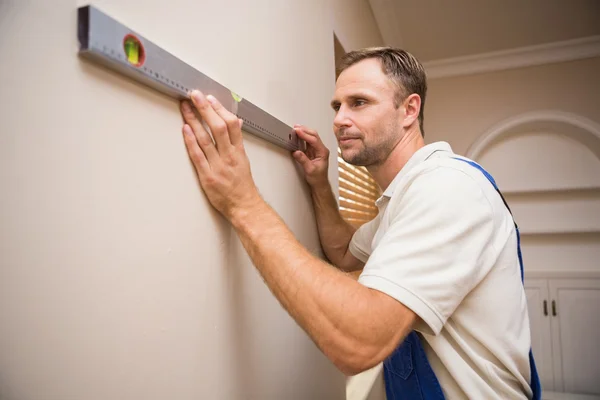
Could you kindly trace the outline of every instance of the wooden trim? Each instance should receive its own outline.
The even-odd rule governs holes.
[[[364,203],[360,203],[342,198],[340,198],[339,203],[340,207],[348,208],[351,209],[355,209],[366,212],[373,213],[377,213],[378,211],[377,207],[374,206],[370,204]]]
[[[368,172],[365,167],[359,167],[348,164],[341,157],[340,149],[338,147],[338,170],[339,174],[338,185],[338,194],[339,210],[342,217],[345,221],[354,227],[357,228],[376,217],[379,211],[375,203],[381,194],[381,190]]]
[[[364,180],[369,181],[373,181],[373,178],[366,172],[359,168],[346,163],[337,159],[341,162],[337,165],[346,171],[352,174],[357,175]]]
[[[371,212],[367,212],[351,209],[341,208],[340,206],[340,213],[344,218],[365,219],[369,220],[375,217],[376,213]]]
[[[339,189],[339,198],[342,199],[342,198],[354,200],[354,201],[365,204],[374,204],[375,199],[372,197],[367,196],[345,188],[340,186]]]
[[[378,197],[378,194],[374,191],[357,185],[341,176],[339,178],[339,186],[344,188],[350,191],[356,192],[374,199]]]
[[[345,179],[374,193],[377,193],[378,190],[375,184],[371,182],[362,179],[356,175],[343,170],[342,168],[337,168],[340,174],[339,176]]]

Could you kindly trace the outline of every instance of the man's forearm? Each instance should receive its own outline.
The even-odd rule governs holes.
[[[342,261],[348,249],[349,244],[355,231],[356,230],[341,217],[331,186],[327,180],[323,184],[311,187],[312,193],[312,198],[320,240],[325,254],[331,263],[343,269]]]
[[[389,336],[389,327],[384,321],[391,316],[380,313],[373,293],[350,277],[313,255],[301,245],[276,213],[262,201],[252,209],[240,210],[231,220],[246,250],[272,292],[288,312],[308,334],[322,351],[345,373],[355,373],[377,354],[381,353],[382,345],[376,339]]]

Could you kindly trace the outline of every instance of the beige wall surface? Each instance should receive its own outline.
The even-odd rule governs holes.
[[[346,52],[366,47],[379,46],[383,46],[383,40],[370,6],[368,0],[331,0],[333,15],[334,31],[340,42]]]
[[[581,60],[460,77],[431,80],[425,111],[426,142],[442,140],[449,142],[457,153],[464,155],[476,152],[478,161],[495,176],[509,203],[522,232],[523,254],[527,271],[599,271],[600,237],[600,57]],[[521,119],[532,121],[510,128],[482,150],[478,144],[488,134]]]
[[[496,124],[510,117],[530,111],[545,110],[559,110],[576,114],[600,122],[600,57],[583,60],[501,71],[461,77],[434,79],[428,82],[429,87],[425,113],[425,130],[427,142],[442,140],[449,140],[457,153],[465,154],[469,147],[479,136]]]
[[[250,262],[233,231],[210,206],[199,188],[184,147],[177,102],[77,57],[76,8],[84,3],[66,0],[50,1],[4,1],[0,7],[0,191],[0,399],[343,399],[345,379],[321,353],[275,300]],[[334,86],[333,20],[329,3],[320,1],[183,1],[155,2],[100,0],[92,4],[289,124],[302,123],[330,133],[332,117],[328,105]],[[256,182],[263,196],[283,218],[301,242],[316,254],[321,254],[307,188],[288,152],[245,134],[245,141]],[[322,135],[331,149],[336,145],[333,135]],[[331,168],[331,182],[337,182],[336,168]]]

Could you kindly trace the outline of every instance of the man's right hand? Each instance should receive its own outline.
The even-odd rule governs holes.
[[[293,154],[294,159],[303,167],[305,174],[305,178],[311,187],[323,184],[328,183],[328,165],[330,152],[321,140],[317,132],[302,125],[294,125],[294,129],[299,138],[305,141],[307,145],[306,152],[296,151]]]
[[[345,221],[340,214],[337,202],[328,178],[328,163],[330,152],[321,140],[317,132],[301,125],[295,125],[294,129],[299,138],[305,141],[307,145],[306,152],[295,151],[292,157],[303,167],[306,179],[312,189],[312,198],[320,240],[326,256],[332,264],[345,271],[352,271],[361,269],[364,264],[352,255],[349,249],[349,244],[355,231],[353,227]]]

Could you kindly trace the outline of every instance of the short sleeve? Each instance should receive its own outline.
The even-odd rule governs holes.
[[[469,292],[481,281],[491,266],[487,261],[494,251],[492,244],[494,225],[492,207],[475,180],[461,170],[447,167],[438,167],[418,175],[407,188],[394,199],[395,193],[388,207],[390,224],[384,235],[370,256],[359,279],[363,285],[383,292],[403,303],[421,318],[414,329],[437,335],[442,329],[447,320]]]
[[[380,215],[379,215],[372,220],[360,226],[354,234],[349,245],[349,249],[352,255],[366,264],[371,252],[371,244],[375,234],[379,225]]]

